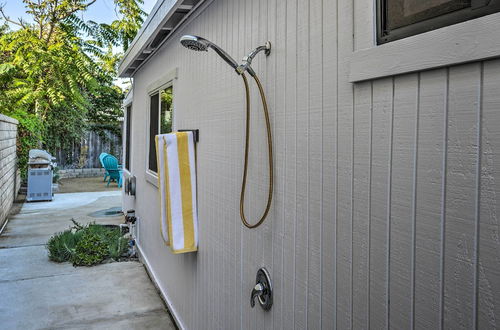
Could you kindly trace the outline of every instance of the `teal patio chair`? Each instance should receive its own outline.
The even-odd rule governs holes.
[[[119,168],[118,161],[114,156],[108,154],[104,157],[103,158],[103,165],[105,169],[109,176],[107,183],[108,188],[111,181],[116,181],[119,187],[123,186],[122,185],[122,169]]]
[[[99,159],[102,167],[105,168],[103,161],[104,157],[108,155],[109,154],[104,152],[99,155]],[[106,169],[104,173],[104,177],[103,181],[107,181],[106,180],[109,176],[109,174]]]

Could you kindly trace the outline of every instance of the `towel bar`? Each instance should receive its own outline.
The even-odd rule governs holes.
[[[199,129],[180,129],[176,131],[180,132],[184,132],[189,131],[193,132],[194,141],[195,143],[199,142]]]

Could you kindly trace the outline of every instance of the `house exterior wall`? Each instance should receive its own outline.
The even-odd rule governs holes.
[[[20,175],[17,169],[16,142],[17,140],[17,129],[18,121],[14,119],[1,114],[0,115],[0,228],[2,227],[10,211],[12,205],[20,187]]]
[[[134,76],[131,159],[133,175],[137,176],[137,197],[124,196],[124,208],[135,208],[138,218],[138,243],[147,264],[182,328],[196,329],[279,328],[395,329],[461,329],[498,327],[500,316],[500,248],[498,210],[499,201],[500,101],[500,60],[488,60],[354,83],[349,83],[349,62],[354,50],[366,48],[373,40],[371,1],[216,0],[183,27]],[[174,82],[174,129],[200,128],[200,140],[197,146],[199,253],[173,255],[160,236],[157,188],[146,179],[149,104],[148,85],[177,68],[177,78]],[[177,40],[184,34],[198,34],[218,44],[238,59],[268,39],[274,44],[270,57],[258,56],[252,65],[264,84],[271,115],[275,156],[275,190],[271,213],[261,227],[251,230],[243,227],[239,218],[239,197],[244,155],[244,91],[241,79],[214,52],[196,53],[181,47]],[[250,164],[246,210],[251,220],[261,216],[267,196],[267,153],[264,121],[253,84]],[[270,271],[274,289],[274,304],[270,312],[250,308],[249,301],[257,269],[263,265]]]

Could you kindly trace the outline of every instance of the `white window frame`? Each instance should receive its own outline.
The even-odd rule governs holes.
[[[157,173],[149,169],[149,165],[150,135],[150,118],[151,100],[151,96],[157,93],[160,93],[160,91],[169,87],[172,87],[172,94],[174,95],[172,105],[173,112],[174,112],[172,120],[172,130],[174,131],[176,126],[175,113],[176,106],[175,105],[176,100],[175,95],[175,87],[177,78],[177,74],[178,70],[176,68],[165,75],[159,79],[147,86],[147,95],[148,99],[147,104],[147,108],[146,133],[146,141],[145,146],[146,146],[145,169],[146,169],[145,174],[146,181],[158,188],[158,177]],[[159,113],[158,128],[158,133],[160,130],[161,120],[161,113]],[[158,111],[161,112],[161,99],[159,96],[159,106]]]
[[[124,157],[122,169],[124,174],[130,175],[131,173],[129,169],[125,167],[126,154],[129,153],[129,167],[132,167],[132,153],[133,147],[131,142],[132,140],[132,130],[130,131],[130,135],[127,137],[126,130],[128,129],[127,124],[128,119],[127,116],[127,108],[131,105],[131,115],[133,110],[133,90],[131,90],[125,98],[123,102],[124,120],[124,125],[123,125],[125,132],[125,138],[123,142]],[[126,142],[126,138],[130,139],[129,143],[129,150],[126,150],[127,140]],[[132,124],[132,117],[129,122]]]
[[[367,28],[361,27],[356,34],[364,33],[371,36],[370,42],[366,42],[357,50],[353,52],[350,61],[349,82],[357,82],[413,72],[433,69],[441,67],[500,57],[500,13],[496,13],[409,37],[380,45],[376,44],[376,16],[373,0],[362,0],[366,6],[356,6],[355,13],[372,24],[366,24]]]

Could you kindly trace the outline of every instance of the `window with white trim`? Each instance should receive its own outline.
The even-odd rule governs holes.
[[[157,172],[156,152],[155,141],[155,136],[159,134],[163,134],[172,132],[173,120],[173,88],[171,84],[154,92],[150,96],[150,106],[149,149],[149,155],[148,168],[153,172]]]
[[[483,16],[500,11],[500,0],[377,0],[377,41],[380,44],[404,38]]]

